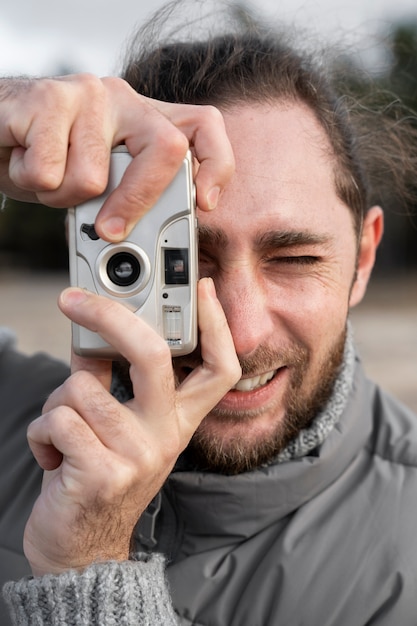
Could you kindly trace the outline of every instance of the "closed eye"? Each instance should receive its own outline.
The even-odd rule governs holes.
[[[314,256],[303,255],[299,256],[278,256],[267,259],[268,263],[278,264],[299,265],[314,265],[320,261],[320,257]]]

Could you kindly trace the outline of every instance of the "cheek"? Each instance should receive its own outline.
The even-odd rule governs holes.
[[[326,350],[345,328],[348,312],[349,288],[347,284],[342,287],[334,285],[331,286],[320,281],[306,281],[305,284],[288,285],[284,288],[271,288],[269,301],[275,320],[296,342],[300,343],[309,349],[320,350]]]

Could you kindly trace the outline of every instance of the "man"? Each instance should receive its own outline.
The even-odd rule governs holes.
[[[47,474],[25,530],[25,550],[35,578],[8,585],[6,593],[15,623],[64,624],[189,624],[225,626],[310,625],[355,626],[368,624],[412,626],[416,621],[417,548],[414,539],[417,444],[416,418],[365,378],[354,349],[347,313],[364,295],[383,228],[383,217],[367,184],[370,172],[352,121],[317,69],[282,42],[259,33],[246,23],[243,31],[193,44],[171,44],[152,49],[142,40],[143,56],[133,52],[123,75],[138,92],[159,100],[151,105],[113,81],[100,100],[113,103],[105,122],[95,127],[108,138],[101,164],[107,166],[109,145],[124,140],[135,157],[137,174],[146,166],[154,186],[159,169],[177,168],[184,141],[171,164],[142,158],[158,143],[160,122],[173,134],[172,125],[191,143],[200,166],[196,177],[200,217],[199,350],[175,361],[173,370],[165,342],[125,308],[78,290],[68,290],[60,297],[60,307],[72,320],[102,334],[127,360],[133,392],[123,405],[110,394],[111,366],[105,362],[73,358],[73,376],[47,400],[43,416],[30,425],[28,435],[32,451]],[[130,188],[129,206],[106,205],[97,227],[102,237],[119,240],[148,203]],[[46,191],[60,205],[78,173],[70,142],[68,171],[57,191]],[[237,169],[228,184],[231,160],[228,139],[233,149]],[[112,90],[128,95],[120,109]],[[32,178],[29,185],[44,200],[45,179],[39,192]],[[116,118],[124,131],[106,131]],[[143,125],[150,138],[148,143],[136,134]],[[78,103],[81,88],[77,82],[71,92]],[[92,193],[91,182],[79,194]],[[117,215],[106,230],[105,219]],[[164,574],[160,553],[168,564]],[[218,210],[204,211],[218,202]]]

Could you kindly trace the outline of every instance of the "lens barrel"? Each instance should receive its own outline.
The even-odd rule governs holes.
[[[111,282],[120,287],[127,287],[136,283],[140,276],[141,272],[141,266],[139,260],[134,255],[129,252],[122,251],[115,254],[107,261],[107,274]]]

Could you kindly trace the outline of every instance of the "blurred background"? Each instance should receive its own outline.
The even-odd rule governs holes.
[[[120,0],[116,3],[105,0],[62,0],[58,3],[48,0],[15,0],[2,6],[0,21],[0,76],[17,75],[52,75],[86,71],[101,75],[118,73],[123,52],[132,31],[150,15],[149,3],[142,0]],[[266,20],[276,19],[307,29],[315,37],[343,48],[343,78],[348,81],[350,69],[363,68],[360,79],[354,86],[359,95],[367,91],[370,81],[386,90],[393,91],[412,109],[417,111],[417,6],[415,0],[374,0],[371,4],[358,0],[280,0],[260,0],[240,5],[260,12]],[[56,299],[61,289],[68,284],[68,265],[63,225],[64,211],[9,201],[0,213],[0,325],[10,326],[16,333],[20,349],[30,353],[41,349],[65,360],[69,358],[70,334],[69,322],[57,311]],[[417,206],[407,206],[388,196],[384,204],[386,230],[369,290],[364,302],[351,313],[356,337],[368,374],[417,411]],[[160,0],[153,0],[152,11],[165,4]]]

